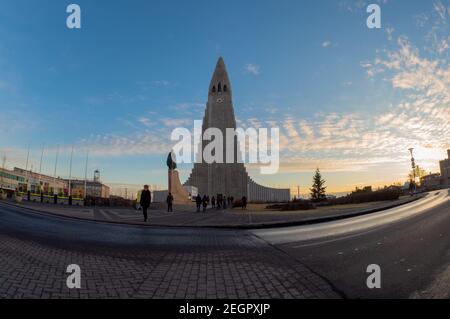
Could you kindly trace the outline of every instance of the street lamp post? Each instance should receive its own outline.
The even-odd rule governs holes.
[[[409,150],[411,155],[411,164],[413,172],[412,179],[413,177],[412,183],[414,188],[415,188],[416,176],[416,167],[415,160],[413,154],[414,148],[410,148]]]

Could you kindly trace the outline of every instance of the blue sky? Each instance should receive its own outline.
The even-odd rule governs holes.
[[[305,192],[315,167],[321,167],[331,191],[342,191],[365,185],[381,185],[406,179],[409,165],[407,147],[417,147],[417,161],[428,170],[437,172],[437,161],[445,156],[445,149],[450,147],[448,118],[450,72],[449,63],[450,1],[381,0],[382,30],[370,30],[366,26],[368,0],[300,1],[247,0],[241,1],[1,1],[0,22],[0,126],[0,150],[7,155],[7,166],[25,166],[27,147],[31,144],[31,163],[38,167],[42,144],[45,143],[44,172],[52,174],[56,147],[60,145],[61,151],[58,175],[68,176],[68,155],[75,144],[74,176],[84,176],[84,156],[90,148],[89,170],[100,169],[104,180],[109,183],[166,185],[165,156],[171,146],[170,133],[175,126],[192,127],[192,120],[201,120],[207,98],[207,89],[217,58],[223,55],[232,81],[235,112],[241,126],[279,126],[282,132],[282,163],[280,173],[273,176],[260,176],[250,167],[251,176],[259,182],[275,186],[300,186]],[[82,30],[69,30],[66,26],[66,5],[78,3],[82,11]],[[181,177],[186,179],[190,166],[181,166]]]

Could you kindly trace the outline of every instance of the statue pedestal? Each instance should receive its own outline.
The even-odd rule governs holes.
[[[168,189],[169,193],[171,193],[174,199],[174,203],[177,204],[190,204],[192,203],[190,199],[189,198],[189,194],[183,187],[180,181],[178,172],[177,170],[169,169],[168,172]]]

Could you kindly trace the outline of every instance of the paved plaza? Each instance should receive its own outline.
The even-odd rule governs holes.
[[[130,226],[101,224],[72,220],[61,220],[51,217],[44,219],[37,215],[13,216],[18,210],[2,207],[1,214],[2,220],[0,240],[0,298],[283,298],[340,298],[329,283],[297,260],[244,231],[170,229],[160,230]],[[81,268],[82,288],[70,290],[66,285],[66,266],[77,263]],[[19,231],[8,227],[17,222],[25,225]]]

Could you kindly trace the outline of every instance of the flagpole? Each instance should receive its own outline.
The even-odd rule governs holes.
[[[53,175],[54,179],[54,184],[53,195],[55,195],[56,179],[57,168],[59,153],[59,149],[60,147],[58,143],[57,148],[56,156],[55,160],[54,173]]]
[[[58,144],[57,148],[57,151],[55,160],[54,173],[54,177],[56,180],[57,167],[59,154],[59,150],[60,146]]]
[[[27,157],[26,161],[25,174],[27,190],[28,193],[29,190],[29,186],[28,169],[29,160],[30,150],[30,145],[28,145]]]
[[[85,169],[85,173],[84,190],[84,199],[86,199],[87,195],[87,176],[88,162],[89,154],[89,150],[87,150],[86,158]]]
[[[70,198],[71,195],[71,186],[72,164],[73,154],[74,150],[74,146],[72,146],[70,161],[69,176],[68,194]]]
[[[40,160],[39,175],[39,182],[40,194],[44,193],[42,191],[41,179],[42,169],[42,163],[44,152],[45,146],[45,142],[42,146],[41,156]]]

